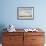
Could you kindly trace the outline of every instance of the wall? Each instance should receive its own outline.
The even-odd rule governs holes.
[[[2,24],[6,26],[10,24],[12,24],[17,28],[24,28],[35,27],[39,27],[39,26],[44,29],[46,28],[46,20],[45,22],[46,18],[46,0],[43,1],[43,0],[38,1],[40,0],[1,0],[1,9],[0,22],[0,26]],[[34,7],[34,20],[17,20],[17,7]]]
[[[17,28],[24,28],[35,27],[39,27],[39,24],[41,28],[42,26],[44,30],[46,27],[45,23],[46,25],[46,20],[45,22],[46,18],[46,7],[45,3],[46,5],[46,0],[43,1],[43,0],[38,1],[40,0],[1,0],[1,11],[0,20],[0,24],[4,24],[6,26],[10,24],[16,25],[14,26]],[[24,6],[30,7],[34,7],[34,20],[17,20],[17,7],[26,7]]]
[[[46,33],[46,0],[0,0],[0,26],[1,28],[0,29],[3,27],[3,28],[9,26],[7,25],[12,24],[17,28],[28,28],[31,27],[29,28],[34,27],[32,28],[36,27],[38,27],[42,28]],[[34,20],[17,20],[17,7],[26,7],[24,6],[29,7],[34,7]],[[0,30],[0,31],[1,31],[2,30]]]

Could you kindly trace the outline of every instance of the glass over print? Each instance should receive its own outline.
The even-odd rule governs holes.
[[[17,10],[17,19],[34,19],[34,7],[18,7]]]

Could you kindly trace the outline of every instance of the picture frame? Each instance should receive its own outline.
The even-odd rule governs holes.
[[[20,20],[33,20],[34,18],[34,7],[18,7],[17,10],[17,19]]]

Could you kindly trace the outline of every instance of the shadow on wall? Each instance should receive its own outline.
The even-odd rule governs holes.
[[[2,36],[4,35],[1,33],[7,31],[3,29],[6,28],[4,24],[0,24],[0,43],[2,43]]]

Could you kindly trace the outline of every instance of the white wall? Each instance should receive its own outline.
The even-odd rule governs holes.
[[[24,28],[35,27],[40,27],[44,29],[45,32],[46,30],[46,0],[1,0],[1,11],[0,20],[0,24],[5,24],[6,27],[7,25],[11,24],[15,25],[16,28]],[[17,7],[34,7],[34,20],[17,20]],[[39,25],[40,25],[41,26],[39,26]]]

